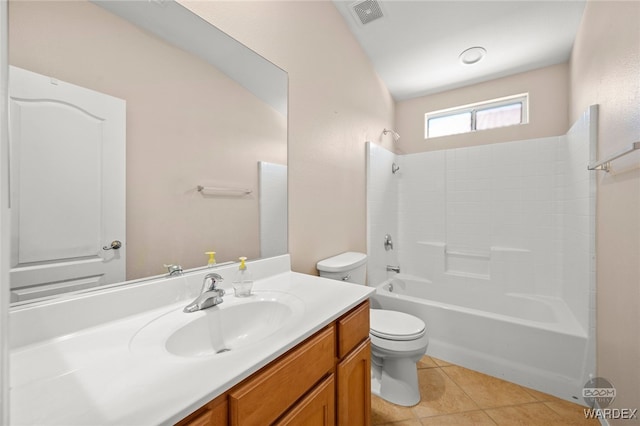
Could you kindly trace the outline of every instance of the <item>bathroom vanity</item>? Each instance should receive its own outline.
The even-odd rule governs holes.
[[[369,302],[365,301],[238,385],[213,400],[179,423],[181,425],[209,425],[213,426],[263,424],[290,425],[335,425],[337,416],[337,425],[368,425],[370,409],[370,355],[369,324]]]
[[[195,271],[178,277],[163,277],[147,281],[15,308],[11,313],[11,424],[155,424],[216,425],[285,424],[369,424],[370,386],[369,299],[372,288],[291,272],[289,258],[285,255],[249,263],[255,279],[253,296],[243,299],[234,297],[231,282],[236,265],[218,267],[215,271],[226,279],[221,285],[227,292],[221,305],[192,313],[185,313],[181,310],[198,295],[204,277],[210,270]]]

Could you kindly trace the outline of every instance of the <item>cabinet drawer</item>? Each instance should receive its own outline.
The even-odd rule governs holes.
[[[367,300],[358,306],[337,321],[338,333],[338,357],[342,358],[348,354],[355,347],[368,337],[370,325],[369,322],[369,301]]]
[[[280,416],[328,372],[333,369],[335,361],[335,327],[333,323],[272,364],[266,367],[246,382],[239,385],[229,392],[230,425],[259,425],[270,424]]]
[[[281,419],[274,426],[331,426],[335,425],[335,384],[334,375],[332,374],[315,387],[311,392],[300,401]]]

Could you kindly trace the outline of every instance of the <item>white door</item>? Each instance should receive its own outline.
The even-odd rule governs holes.
[[[10,67],[9,84],[11,222],[11,269],[10,274],[12,301],[26,300],[125,280],[125,200],[126,104],[123,100],[15,67]],[[106,250],[116,241],[122,242],[120,248]]]

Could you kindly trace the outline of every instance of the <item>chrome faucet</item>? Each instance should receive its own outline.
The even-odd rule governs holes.
[[[391,271],[393,272],[400,273],[400,266],[395,266],[387,265],[386,268],[387,271]]]
[[[180,265],[176,265],[170,264],[169,265],[165,264],[164,267],[169,269],[168,270],[168,277],[173,276],[179,276],[183,275],[183,270],[181,266]]]
[[[217,273],[209,273],[204,278],[201,293],[196,299],[184,308],[183,312],[187,313],[191,313],[199,310],[203,310],[216,305],[223,303],[222,297],[225,293],[224,289],[215,286],[224,279]]]
[[[393,250],[393,243],[392,238],[390,234],[386,234],[384,237],[384,247],[386,251]]]

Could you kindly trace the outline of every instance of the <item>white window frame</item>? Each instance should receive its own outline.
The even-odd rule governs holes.
[[[464,134],[477,132],[476,127],[476,112],[482,110],[504,106],[518,103],[522,104],[521,118],[520,123],[504,126],[496,127],[483,130],[489,130],[504,127],[509,127],[517,125],[527,124],[529,120],[528,113],[528,107],[529,93],[522,93],[515,95],[499,98],[481,102],[434,111],[426,113],[424,125],[425,133],[425,139],[429,139],[439,137],[452,136],[456,134]],[[454,115],[463,113],[471,113],[471,122],[470,131],[447,135],[435,136],[429,136],[429,120]]]

